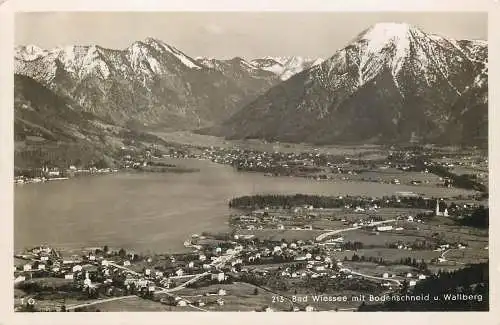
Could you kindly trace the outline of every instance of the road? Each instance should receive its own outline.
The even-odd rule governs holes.
[[[395,283],[399,286],[401,285],[401,281],[395,279],[379,277],[369,275],[361,273],[347,269],[347,272],[350,274],[360,276],[362,277],[371,279],[389,281]]]
[[[163,288],[159,291],[155,291],[155,294],[160,293],[165,293],[174,292],[182,289],[186,287],[187,284],[193,283],[197,281],[207,275],[211,273],[207,271],[196,275],[191,279],[186,282],[183,283],[174,288]],[[235,251],[234,253],[226,255],[219,257],[219,259],[213,261],[210,265],[215,267],[217,268],[224,265],[226,263],[235,257],[237,254]]]
[[[335,230],[324,233],[316,237],[316,241],[322,241],[329,237],[343,232],[359,229],[363,227],[365,227],[365,225],[361,226],[347,228]],[[389,219],[391,220],[386,220],[374,222],[371,223],[367,226],[374,226],[386,223],[394,222],[397,220],[393,219]]]
[[[114,301],[126,299],[134,297],[138,297],[135,295],[127,295],[129,296],[125,296],[110,298],[106,299],[98,300],[91,302],[75,305],[66,306],[66,310],[73,310],[79,308],[87,307],[90,306],[104,303]]]
[[[128,268],[117,264],[113,262],[108,262],[108,265],[110,265],[117,268],[127,271],[127,272],[135,275],[140,276],[141,274],[132,270]]]
[[[457,250],[455,249],[449,249],[442,252],[441,257],[442,258],[446,259],[446,254],[453,250]],[[454,260],[448,260],[448,261],[463,265],[465,265],[465,263]]]

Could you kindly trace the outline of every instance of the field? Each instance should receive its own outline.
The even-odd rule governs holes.
[[[202,307],[211,311],[255,311],[256,309],[260,309],[266,306],[269,306],[277,310],[288,310],[293,306],[289,303],[273,303],[273,296],[277,296],[276,295],[263,289],[247,283],[236,282],[231,284],[212,285],[207,287],[200,288],[186,289],[176,292],[176,294],[193,301],[201,300],[207,303],[207,305]],[[204,296],[206,293],[215,292],[219,289],[223,289],[226,290],[226,295],[222,296]],[[221,306],[217,304],[208,304],[208,302],[216,300],[218,298],[224,299],[224,305]],[[254,294],[257,287],[257,295]]]
[[[444,182],[439,177],[430,173],[412,172],[404,171],[393,168],[389,168],[387,169],[376,169],[368,171],[364,171],[356,175],[342,174],[328,174],[333,180],[340,180],[344,179],[354,181],[359,181],[378,182],[389,183],[398,178],[401,184],[410,184],[411,181],[420,181],[421,185],[430,186],[435,186]],[[419,185],[415,185],[415,191],[418,191]]]
[[[434,258],[439,257],[441,253],[430,250],[408,250],[398,249],[380,248],[375,249],[360,249],[355,253],[359,256],[382,258],[386,261],[397,262],[404,258],[410,257],[411,259],[415,258],[417,261],[423,259],[428,263]]]
[[[366,246],[374,245],[375,246],[384,246],[391,243],[402,242],[412,242],[418,239],[422,239],[422,236],[413,236],[406,234],[398,232],[389,232],[391,231],[377,233],[369,231],[361,230],[355,230],[342,233],[342,237],[344,237],[344,241],[357,241],[361,242]]]
[[[197,311],[194,309],[189,307],[185,307],[169,306],[151,300],[147,300],[139,297],[130,298],[112,301],[86,307],[86,311],[117,312],[125,312],[123,311],[132,312],[140,312],[145,311],[149,312],[162,311]]]
[[[153,132],[155,135],[160,137],[166,141],[195,146],[210,146],[226,148],[238,147],[246,149],[272,152],[276,151],[281,152],[296,152],[313,151],[335,155],[360,156],[367,159],[378,159],[387,157],[387,151],[380,147],[375,145],[345,146],[314,146],[310,144],[300,143],[270,143],[260,140],[226,140],[221,137],[202,135],[197,134],[187,131],[175,131],[171,132]]]

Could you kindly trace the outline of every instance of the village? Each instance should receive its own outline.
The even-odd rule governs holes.
[[[114,306],[137,299],[172,310],[241,310],[241,300],[245,301],[244,310],[265,311],[278,311],[355,310],[360,304],[354,297],[364,294],[384,294],[412,289],[417,283],[435,275],[439,270],[460,268],[470,263],[488,259],[487,232],[456,226],[452,221],[459,216],[473,211],[476,207],[470,205],[449,206],[438,200],[426,202],[424,206],[436,205],[434,210],[415,208],[416,199],[395,197],[377,201],[364,198],[352,198],[357,204],[346,204],[338,208],[327,208],[304,205],[285,207],[274,204],[232,215],[230,219],[232,232],[217,234],[204,233],[193,235],[183,244],[191,253],[145,255],[102,247],[84,250],[71,254],[44,245],[15,255],[14,283],[16,290],[15,306],[17,311],[98,311],[110,304]],[[321,300],[314,303],[296,297],[327,294],[344,295],[347,300],[334,302]],[[246,198],[232,200],[234,205],[241,208]],[[335,202],[346,203],[342,198],[335,198]]]
[[[103,247],[74,250],[52,248],[44,245],[16,254],[14,271],[15,307],[17,311],[118,311],[122,310],[261,311],[356,311],[363,302],[356,298],[363,294],[380,295],[408,293],[421,282],[435,277],[440,272],[461,269],[472,263],[488,262],[488,246],[487,161],[473,151],[467,155],[410,149],[390,150],[388,156],[334,155],[318,151],[306,152],[257,151],[252,149],[184,146],[180,149],[135,151],[123,148],[118,164],[114,168],[102,166],[61,168],[44,166],[35,177],[17,175],[15,183],[41,182],[85,175],[97,175],[123,170],[176,169],[168,159],[198,159],[231,166],[240,172],[257,172],[272,177],[288,176],[308,178],[315,181],[333,181],[374,182],[394,186],[394,195],[375,197],[362,196],[272,195],[257,195],[237,197],[230,200],[229,232],[194,234],[183,243],[188,252],[173,254],[143,253]],[[454,197],[441,198],[419,193],[419,186],[467,190],[468,195],[458,194]],[[413,186],[415,191],[397,191],[401,184]],[[324,299],[306,299],[312,296],[324,296]],[[331,300],[331,295],[345,298]]]

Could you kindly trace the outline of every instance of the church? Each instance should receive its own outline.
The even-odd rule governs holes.
[[[446,207],[443,212],[442,210],[441,212],[440,205],[440,199],[436,200],[436,208],[435,212],[436,216],[443,216],[447,217],[448,215],[448,210]]]

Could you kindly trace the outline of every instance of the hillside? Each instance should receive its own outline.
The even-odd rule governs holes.
[[[131,139],[137,142],[136,146],[146,146],[151,142],[166,144],[155,136],[148,136],[112,124],[90,113],[86,112],[70,98],[56,94],[36,81],[26,76],[15,75],[14,90],[14,112],[15,168],[40,168],[45,164],[67,168],[69,165],[86,166],[90,164],[96,164],[102,166],[113,166],[119,149]]]

